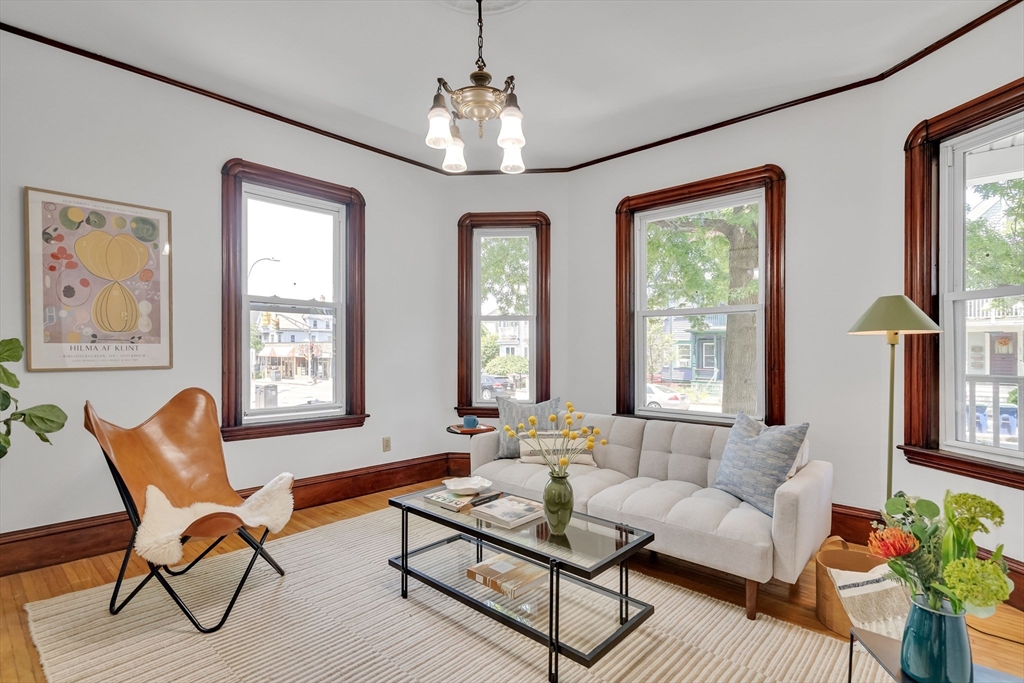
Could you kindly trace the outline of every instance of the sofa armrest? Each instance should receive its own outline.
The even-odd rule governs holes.
[[[832,463],[816,460],[810,462],[793,477],[778,488],[775,495],[772,528],[774,551],[774,577],[791,584],[796,582],[810,558],[829,534],[831,527],[833,468]]]
[[[498,453],[499,431],[480,434],[471,437],[470,444],[470,472],[473,473],[481,466],[488,462],[494,460]]]

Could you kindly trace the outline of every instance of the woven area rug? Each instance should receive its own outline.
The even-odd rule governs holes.
[[[385,560],[400,550],[400,512],[391,508],[275,540],[267,548],[288,573],[282,578],[260,560],[223,630],[206,636],[197,632],[153,581],[116,617],[107,612],[111,585],[26,604],[31,632],[50,683],[97,681],[297,682],[330,681],[379,682],[544,681],[547,674],[546,647],[411,579],[409,599],[399,597],[399,575]],[[848,648],[843,642],[760,614],[755,622],[746,619],[742,608],[632,571],[630,594],[655,606],[655,614],[590,670],[562,657],[560,680],[601,682],[846,681]],[[251,553],[242,551],[206,559],[186,576],[171,580],[204,624],[219,617]],[[589,621],[605,617],[589,614],[594,605],[577,601],[571,588],[563,592],[562,625],[585,640]],[[411,542],[414,547],[452,532],[411,516]],[[855,653],[854,681],[889,680],[868,655]],[[471,564],[468,546],[465,559],[446,554],[438,563]],[[617,571],[608,571],[602,578],[607,585],[617,584]],[[546,603],[546,585],[539,590],[539,603]],[[139,581],[126,581],[123,596]]]

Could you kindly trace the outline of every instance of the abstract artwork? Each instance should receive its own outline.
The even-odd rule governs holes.
[[[171,338],[171,215],[169,211],[32,188],[25,188],[27,262],[28,370],[170,368],[172,363]]]

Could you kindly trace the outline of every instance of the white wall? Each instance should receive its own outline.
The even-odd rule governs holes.
[[[88,397],[115,422],[137,423],[177,388],[199,384],[219,397],[220,165],[235,156],[357,187],[367,198],[367,403],[372,417],[362,429],[227,444],[231,480],[238,487],[260,484],[284,468],[301,477],[467,447],[464,438],[444,435],[442,426],[455,420],[456,221],[463,212],[542,210],[552,219],[552,392],[595,412],[614,411],[614,208],[623,197],[768,163],[779,164],[787,174],[787,421],[812,424],[813,456],[836,465],[835,502],[877,508],[884,496],[887,354],[883,339],[846,336],[846,330],[877,296],[903,291],[903,142],[914,124],[1022,76],[1024,7],[1016,7],[888,81],[569,174],[445,178],[27,41],[0,33],[0,323],[0,337],[24,336],[21,187],[30,185],[169,208],[174,211],[176,368],[169,371],[26,374],[18,397],[27,402],[54,401],[66,407],[73,419],[49,449],[24,432],[0,467],[0,532],[117,510],[118,502],[97,447],[80,423],[80,407]],[[1020,492],[905,464],[897,455],[895,487],[940,499],[945,488],[973,491],[997,500],[1008,513],[1005,529],[981,545],[1006,542],[1008,556],[1024,559],[1024,497]],[[380,453],[380,436],[392,435],[394,451]],[[897,435],[900,439],[901,379],[897,378]],[[437,388],[426,396],[408,385],[412,373],[418,386]]]
[[[48,448],[20,425],[14,425],[14,450],[0,462],[0,532],[115,511],[121,506],[96,442],[82,427],[82,405],[90,399],[102,416],[118,424],[137,425],[180,389],[199,385],[220,399],[221,221],[221,166],[234,156],[357,188],[366,198],[366,403],[370,416],[364,428],[225,444],[230,479],[237,488],[261,485],[283,470],[304,477],[452,450],[467,450],[465,439],[444,433],[444,426],[454,421],[456,358],[454,344],[456,280],[454,223],[443,195],[447,178],[2,32],[0,44],[0,338],[25,337],[22,188],[32,186],[171,209],[173,233],[174,369],[118,372],[26,373],[23,363],[13,368],[24,384],[15,394],[24,405],[54,401],[69,413],[69,423]],[[381,436],[392,436],[392,452],[382,453]]]

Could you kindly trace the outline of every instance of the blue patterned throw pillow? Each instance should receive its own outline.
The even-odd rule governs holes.
[[[726,443],[713,487],[727,492],[768,515],[773,516],[775,491],[784,483],[804,441],[809,427],[808,423],[791,426],[764,426],[743,413],[739,413]]]
[[[496,397],[499,413],[499,440],[498,459],[511,458],[520,458],[520,445],[518,440],[512,439],[505,435],[504,430],[505,424],[517,431],[520,422],[528,427],[528,417],[536,416],[541,430],[549,425],[548,417],[559,412],[560,398],[555,398],[536,404],[524,404],[500,397]]]

